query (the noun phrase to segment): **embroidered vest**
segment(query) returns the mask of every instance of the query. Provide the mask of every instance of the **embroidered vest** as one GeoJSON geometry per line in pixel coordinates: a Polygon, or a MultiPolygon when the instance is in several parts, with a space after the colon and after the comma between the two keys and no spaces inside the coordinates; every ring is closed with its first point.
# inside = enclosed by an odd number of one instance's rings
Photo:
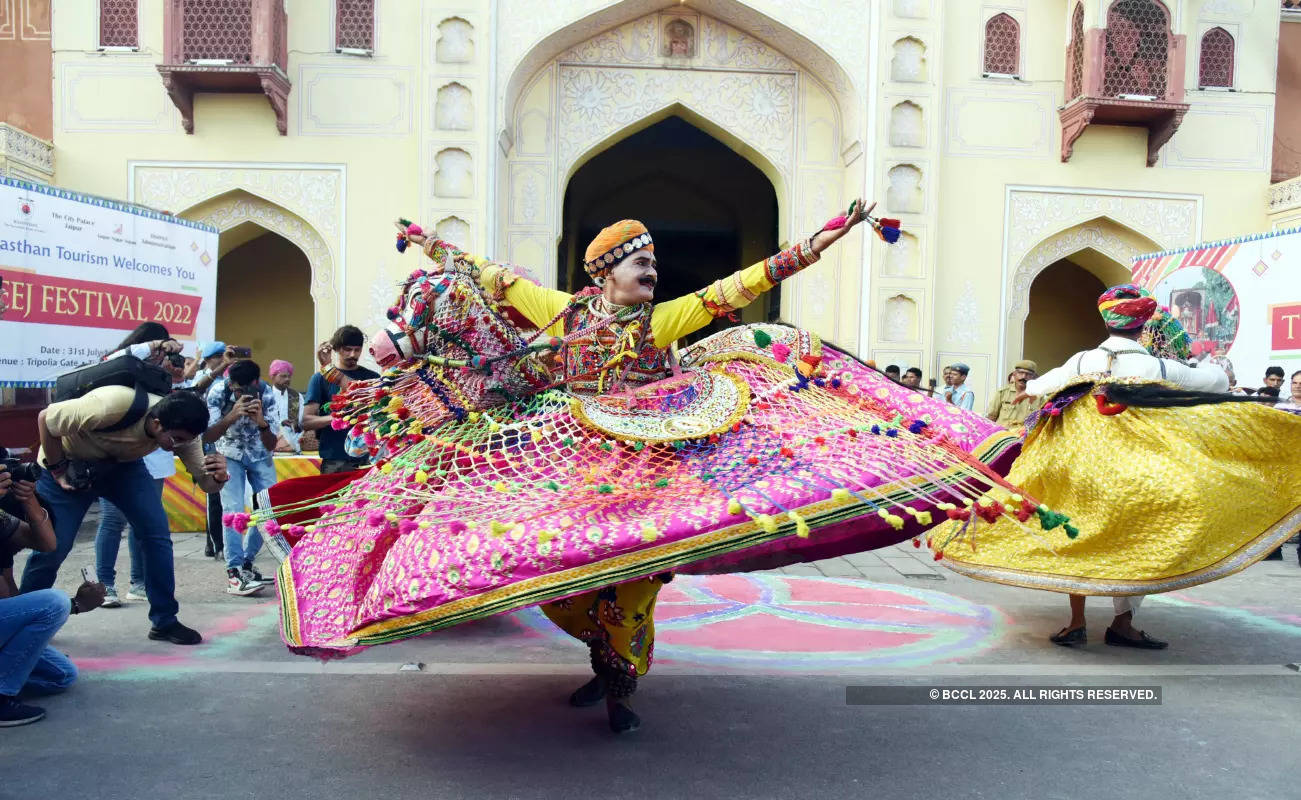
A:
{"type": "Polygon", "coordinates": [[[610,314],[593,308],[593,303],[601,296],[598,290],[590,287],[578,294],[564,318],[564,332],[584,331],[579,337],[569,342],[562,355],[563,374],[571,391],[587,394],[606,393],[653,382],[667,376],[670,371],[668,350],[657,347],[649,327],[652,307],[648,302],[634,318],[616,321],[593,329],[593,325],[610,314]],[[611,361],[622,354],[623,358],[611,361]]]}

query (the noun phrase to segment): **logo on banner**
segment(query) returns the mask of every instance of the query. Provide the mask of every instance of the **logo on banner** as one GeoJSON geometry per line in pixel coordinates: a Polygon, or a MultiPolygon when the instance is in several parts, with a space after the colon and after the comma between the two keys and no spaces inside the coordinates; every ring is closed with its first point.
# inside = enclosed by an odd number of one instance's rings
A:
{"type": "Polygon", "coordinates": [[[42,228],[36,224],[36,202],[31,196],[21,195],[17,198],[9,221],[13,227],[36,231],[42,228]]]}
{"type": "Polygon", "coordinates": [[[1272,305],[1268,307],[1271,330],[1271,348],[1274,355],[1280,355],[1288,351],[1301,351],[1301,301],[1292,303],[1272,305]]]}

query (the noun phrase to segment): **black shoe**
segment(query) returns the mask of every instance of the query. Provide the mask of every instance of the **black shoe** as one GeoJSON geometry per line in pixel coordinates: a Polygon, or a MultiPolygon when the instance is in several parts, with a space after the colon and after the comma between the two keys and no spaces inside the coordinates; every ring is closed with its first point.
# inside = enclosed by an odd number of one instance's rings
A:
{"type": "Polygon", "coordinates": [[[1050,637],[1050,641],[1055,644],[1063,646],[1070,646],[1083,645],[1087,644],[1086,626],[1082,626],[1068,632],[1065,628],[1050,637]]]}
{"type": "Polygon", "coordinates": [[[576,707],[589,707],[597,704],[606,696],[606,683],[600,676],[594,676],[590,681],[572,693],[569,698],[569,703],[576,707]]]}
{"type": "Polygon", "coordinates": [[[0,727],[14,727],[36,722],[44,718],[46,711],[42,708],[20,703],[14,697],[0,696],[0,727]]]}
{"type": "Polygon", "coordinates": [[[640,717],[623,701],[609,699],[607,703],[607,707],[610,729],[617,734],[632,732],[640,728],[641,724],[640,717]]]}
{"type": "Polygon", "coordinates": [[[152,627],[147,637],[152,640],[163,640],[180,645],[194,645],[202,642],[202,636],[196,631],[177,621],[163,628],[152,627]]]}
{"type": "Polygon", "coordinates": [[[255,568],[251,561],[245,561],[242,566],[241,573],[250,583],[256,583],[264,585],[270,585],[274,581],[264,578],[255,568]]]}
{"type": "Polygon", "coordinates": [[[1157,640],[1151,637],[1144,632],[1140,631],[1140,638],[1132,639],[1118,634],[1108,627],[1105,634],[1105,643],[1108,645],[1130,647],[1141,649],[1163,649],[1168,646],[1168,642],[1157,640]]]}

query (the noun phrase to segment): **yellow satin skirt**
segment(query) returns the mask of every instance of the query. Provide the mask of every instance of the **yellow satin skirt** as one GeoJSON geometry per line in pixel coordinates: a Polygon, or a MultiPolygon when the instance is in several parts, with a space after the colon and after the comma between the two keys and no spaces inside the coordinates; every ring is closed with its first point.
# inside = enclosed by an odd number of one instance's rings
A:
{"type": "MultiPolygon", "coordinates": [[[[1301,417],[1247,402],[1177,408],[1129,408],[1111,417],[1101,414],[1091,396],[1085,396],[1034,428],[1007,479],[1053,511],[1067,515],[1080,533],[1072,540],[1061,526],[1045,532],[1034,515],[1024,524],[1002,516],[993,525],[980,521],[962,531],[962,522],[948,522],[930,531],[931,548],[942,551],[941,564],[970,577],[1010,585],[1088,595],[1137,595],[1181,589],[1230,575],[1263,558],[1301,527],[1301,417]]],[[[1005,503],[1010,495],[1003,491],[994,498],[1005,503]]]]}
{"type": "Polygon", "coordinates": [[[619,659],[608,666],[640,676],[646,674],[653,660],[654,638],[654,608],[658,593],[665,583],[658,575],[603,588],[542,605],[542,610],[551,621],[567,633],[585,643],[604,642],[608,647],[607,654],[612,653],[619,659]]]}

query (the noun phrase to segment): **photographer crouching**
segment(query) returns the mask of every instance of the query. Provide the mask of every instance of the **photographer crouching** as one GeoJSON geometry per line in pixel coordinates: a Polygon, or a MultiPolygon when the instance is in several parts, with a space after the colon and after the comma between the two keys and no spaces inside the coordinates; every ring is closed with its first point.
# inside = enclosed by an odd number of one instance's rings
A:
{"type": "Polygon", "coordinates": [[[52,694],[67,690],[75,681],[78,674],[76,667],[67,657],[47,644],[71,614],[89,611],[103,604],[104,587],[97,583],[83,582],[73,599],[55,588],[19,595],[12,573],[14,555],[24,549],[48,553],[56,548],[56,538],[48,511],[42,506],[35,492],[36,467],[6,459],[0,462],[0,727],[11,727],[36,722],[46,715],[42,708],[18,702],[19,693],[52,694]]]}
{"type": "Polygon", "coordinates": [[[76,398],[52,404],[37,415],[41,447],[40,462],[46,469],[37,481],[37,494],[53,516],[56,545],[53,552],[38,552],[29,557],[20,588],[24,594],[53,587],[58,570],[74,544],[77,533],[90,504],[103,497],[122,511],[140,542],[145,567],[144,576],[152,626],[147,637],[188,646],[203,640],[198,632],[178,622],[172,542],[167,520],[155,482],[141,459],[158,448],[177,454],[196,484],[205,492],[218,492],[229,478],[224,457],[219,454],[203,455],[200,438],[209,425],[206,403],[192,392],[179,392],[163,397],[123,386],[102,386],[76,398]]]}

